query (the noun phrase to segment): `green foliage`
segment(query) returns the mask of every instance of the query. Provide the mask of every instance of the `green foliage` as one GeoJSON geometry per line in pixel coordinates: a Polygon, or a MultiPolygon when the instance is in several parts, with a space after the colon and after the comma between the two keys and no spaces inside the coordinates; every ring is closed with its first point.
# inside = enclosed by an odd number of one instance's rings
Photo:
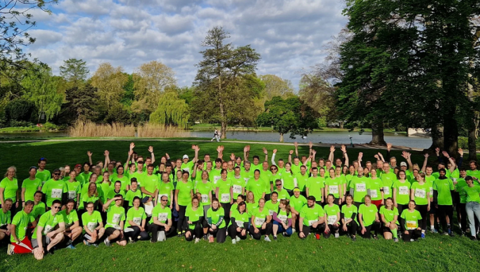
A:
{"type": "Polygon", "coordinates": [[[122,87],[125,91],[125,92],[120,102],[122,104],[125,106],[129,107],[131,106],[134,99],[135,99],[134,90],[134,84],[133,75],[128,75],[128,79],[126,84],[122,87]]]}
{"type": "Polygon", "coordinates": [[[89,70],[86,64],[86,62],[81,59],[77,59],[71,58],[73,59],[64,60],[64,65],[60,66],[60,75],[65,79],[68,84],[68,88],[77,87],[82,87],[86,80],[89,73],[89,70]]]}
{"type": "Polygon", "coordinates": [[[28,100],[21,98],[23,99],[17,99],[11,102],[6,106],[5,113],[5,117],[10,126],[27,126],[31,125],[35,118],[37,114],[37,109],[34,103],[28,100]]]}
{"type": "Polygon", "coordinates": [[[176,89],[172,88],[167,88],[161,96],[158,105],[157,109],[150,115],[150,123],[159,124],[171,125],[175,125],[186,129],[188,123],[189,117],[188,105],[186,103],[184,99],[180,99],[176,89]]]}
{"type": "Polygon", "coordinates": [[[66,103],[63,103],[61,113],[58,115],[60,116],[56,122],[58,124],[67,124],[72,125],[77,119],[86,120],[95,120],[98,118],[97,107],[98,102],[97,91],[94,87],[89,84],[85,84],[82,88],[74,87],[70,89],[66,90],[66,98],[65,96],[66,103]]]}
{"type": "Polygon", "coordinates": [[[321,128],[327,127],[327,123],[328,124],[325,116],[318,118],[317,121],[318,127],[321,128]]]}

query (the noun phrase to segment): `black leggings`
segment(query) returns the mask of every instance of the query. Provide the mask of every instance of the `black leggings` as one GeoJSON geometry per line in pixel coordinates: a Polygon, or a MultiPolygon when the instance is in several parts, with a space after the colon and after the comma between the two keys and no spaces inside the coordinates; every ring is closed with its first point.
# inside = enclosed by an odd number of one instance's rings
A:
{"type": "Polygon", "coordinates": [[[321,224],[318,224],[316,228],[315,228],[312,226],[303,226],[303,232],[305,236],[305,237],[301,239],[305,239],[310,233],[319,234],[323,232],[325,228],[325,223],[321,224]]]}
{"type": "Polygon", "coordinates": [[[375,222],[369,226],[365,226],[366,232],[364,234],[360,235],[364,238],[370,239],[371,237],[371,231],[373,230],[376,236],[378,232],[379,232],[381,228],[381,224],[379,222],[375,222]]]}
{"type": "Polygon", "coordinates": [[[214,230],[210,230],[210,227],[209,230],[209,234],[213,235],[217,240],[217,243],[224,243],[226,239],[226,227],[218,229],[218,228],[214,230]]]}
{"type": "Polygon", "coordinates": [[[262,235],[270,235],[272,230],[273,224],[271,223],[267,223],[265,229],[259,228],[258,227],[259,231],[258,233],[255,233],[255,229],[253,225],[250,226],[250,234],[252,235],[254,239],[258,240],[260,239],[262,235]]]}
{"type": "Polygon", "coordinates": [[[201,222],[200,221],[196,221],[198,222],[195,222],[195,227],[193,230],[188,228],[186,232],[186,233],[190,233],[190,237],[185,236],[186,241],[192,241],[195,235],[195,238],[201,238],[203,235],[203,226],[201,222]]]}
{"type": "MultiPolygon", "coordinates": [[[[150,224],[149,226],[148,224],[148,231],[152,233],[151,242],[157,242],[158,238],[158,236],[157,236],[159,231],[165,231],[165,227],[154,224],[150,224]]],[[[167,237],[173,235],[175,230],[172,226],[169,231],[166,231],[165,236],[167,237]]]]}
{"type": "Polygon", "coordinates": [[[355,236],[357,233],[358,225],[356,221],[354,220],[353,220],[348,224],[347,225],[347,233],[351,235],[351,236],[355,236]]]}
{"type": "Polygon", "coordinates": [[[453,224],[453,207],[450,205],[438,205],[438,209],[437,211],[439,219],[440,217],[440,222],[442,226],[442,231],[446,232],[450,227],[450,225],[447,225],[446,218],[446,216],[448,216],[450,221],[450,224],[453,224]]]}
{"type": "Polygon", "coordinates": [[[140,231],[140,228],[136,226],[130,226],[129,228],[133,229],[133,231],[126,232],[124,231],[125,238],[130,238],[134,241],[143,240],[148,240],[149,238],[149,236],[147,232],[145,231],[140,231]],[[140,238],[137,237],[141,236],[140,237],[140,238]]]}
{"type": "MultiPolygon", "coordinates": [[[[236,238],[238,236],[240,239],[245,240],[247,236],[247,231],[245,231],[245,235],[241,235],[241,231],[239,232],[237,231],[236,224],[233,224],[228,227],[228,234],[231,238],[232,240],[236,238]]],[[[242,229],[243,231],[243,228],[242,229]]]]}
{"type": "Polygon", "coordinates": [[[324,231],[324,238],[329,238],[333,232],[334,233],[337,232],[339,230],[339,226],[338,224],[332,225],[329,224],[328,226],[330,230],[330,232],[326,233],[324,231]]]}
{"type": "Polygon", "coordinates": [[[405,221],[402,217],[401,219],[401,215],[404,209],[408,209],[408,204],[398,204],[397,207],[399,215],[398,218],[400,224],[399,226],[399,230],[401,231],[405,230],[405,221]]]}
{"type": "Polygon", "coordinates": [[[422,217],[421,222],[421,229],[425,231],[427,227],[427,219],[429,222],[430,217],[429,216],[428,209],[428,205],[416,205],[416,211],[417,209],[420,213],[422,217]]]}
{"type": "Polygon", "coordinates": [[[411,238],[412,239],[416,239],[420,237],[421,237],[421,230],[407,230],[408,234],[405,234],[405,232],[402,232],[402,237],[405,242],[409,242],[411,238]]]}
{"type": "Polygon", "coordinates": [[[183,230],[184,230],[185,218],[186,206],[179,205],[179,209],[178,213],[179,217],[177,223],[177,231],[180,232],[183,230]]]}
{"type": "Polygon", "coordinates": [[[227,227],[230,221],[230,214],[231,204],[229,203],[221,203],[221,205],[224,210],[225,214],[224,213],[224,218],[226,225],[227,227]]]}
{"type": "Polygon", "coordinates": [[[467,229],[467,219],[468,217],[466,213],[466,203],[459,203],[460,210],[461,216],[461,231],[465,233],[467,229]]]}

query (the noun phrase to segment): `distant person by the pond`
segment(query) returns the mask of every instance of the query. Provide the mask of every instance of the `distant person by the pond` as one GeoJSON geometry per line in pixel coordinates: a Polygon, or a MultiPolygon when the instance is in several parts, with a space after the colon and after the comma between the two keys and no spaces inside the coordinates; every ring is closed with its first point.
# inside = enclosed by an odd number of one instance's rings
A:
{"type": "Polygon", "coordinates": [[[218,143],[220,140],[220,134],[218,130],[216,129],[215,129],[213,137],[211,140],[211,141],[216,140],[218,143]]]}

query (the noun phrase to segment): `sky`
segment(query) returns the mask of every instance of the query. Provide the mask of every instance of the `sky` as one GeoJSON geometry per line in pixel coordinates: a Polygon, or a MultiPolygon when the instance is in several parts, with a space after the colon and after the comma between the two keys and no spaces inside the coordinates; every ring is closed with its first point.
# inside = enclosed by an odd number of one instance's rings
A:
{"type": "Polygon", "coordinates": [[[345,1],[337,0],[144,0],[59,0],[58,4],[49,6],[51,15],[39,10],[31,11],[38,26],[29,30],[29,34],[36,38],[36,42],[26,49],[32,56],[49,65],[56,75],[64,60],[71,58],[82,59],[86,61],[92,75],[101,63],[108,62],[115,66],[122,66],[125,72],[132,73],[142,64],[155,60],[163,63],[174,70],[177,82],[180,87],[191,86],[197,71],[196,65],[201,61],[202,42],[210,28],[221,25],[231,36],[229,40],[234,46],[251,45],[261,56],[257,69],[257,75],[272,74],[291,81],[296,89],[302,73],[310,71],[314,65],[322,63],[326,54],[325,50],[328,43],[347,23],[347,18],[342,15],[345,1]]]}

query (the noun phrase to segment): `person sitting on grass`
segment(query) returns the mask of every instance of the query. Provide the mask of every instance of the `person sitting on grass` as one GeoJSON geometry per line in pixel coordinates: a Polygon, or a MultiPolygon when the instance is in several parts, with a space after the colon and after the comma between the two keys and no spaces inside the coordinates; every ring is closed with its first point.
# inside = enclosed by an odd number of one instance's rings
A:
{"type": "Polygon", "coordinates": [[[44,255],[49,253],[53,255],[53,250],[54,246],[58,244],[64,240],[64,235],[65,225],[63,216],[59,213],[61,209],[62,205],[61,200],[53,200],[50,210],[46,212],[41,216],[32,236],[32,243],[34,250],[33,252],[36,259],[39,260],[43,259],[44,255]]]}
{"type": "Polygon", "coordinates": [[[165,241],[167,236],[169,236],[174,232],[174,228],[172,228],[172,213],[171,209],[167,206],[168,202],[168,198],[165,194],[160,197],[161,202],[152,210],[152,216],[149,222],[148,229],[152,234],[151,239],[152,243],[159,241],[165,241]]]}
{"type": "Polygon", "coordinates": [[[0,212],[0,241],[9,239],[10,234],[11,222],[11,211],[10,211],[12,204],[13,206],[13,201],[10,199],[6,199],[3,206],[1,207],[0,212]]]}
{"type": "Polygon", "coordinates": [[[60,212],[63,218],[65,225],[65,231],[64,231],[67,248],[71,249],[75,249],[73,242],[79,237],[82,232],[82,228],[80,227],[78,215],[76,210],[74,209],[75,205],[75,200],[71,199],[67,201],[66,209],[60,212]]]}
{"type": "Polygon", "coordinates": [[[404,235],[402,236],[404,241],[407,242],[409,241],[412,242],[421,237],[422,231],[422,230],[419,224],[419,221],[423,219],[419,211],[415,209],[416,206],[415,201],[411,200],[408,205],[408,209],[403,211],[401,215],[401,218],[403,218],[405,223],[404,230],[404,235]]]}
{"type": "Polygon", "coordinates": [[[310,233],[314,233],[317,240],[321,239],[320,238],[320,234],[324,231],[325,227],[325,213],[323,209],[320,205],[316,204],[316,200],[314,196],[308,196],[307,199],[307,205],[303,207],[300,213],[299,228],[299,237],[304,240],[310,233]]]}
{"type": "Polygon", "coordinates": [[[106,246],[110,246],[112,241],[116,241],[117,245],[125,246],[126,242],[123,231],[124,227],[125,217],[125,210],[123,207],[123,198],[120,194],[113,197],[115,198],[110,199],[103,205],[103,209],[107,211],[107,219],[105,227],[105,232],[106,238],[104,242],[106,246]],[[115,204],[112,206],[109,205],[115,200],[115,204]]]}
{"type": "Polygon", "coordinates": [[[85,233],[84,234],[83,241],[86,246],[92,245],[96,247],[98,246],[98,242],[105,232],[105,230],[103,226],[103,222],[99,211],[94,210],[94,203],[89,201],[86,205],[86,212],[82,214],[82,221],[84,228],[85,233]]]}
{"type": "Polygon", "coordinates": [[[33,247],[31,241],[27,236],[27,230],[30,226],[35,228],[36,226],[35,218],[31,215],[32,209],[33,211],[34,202],[28,199],[25,203],[23,210],[18,212],[14,217],[10,226],[10,244],[8,244],[7,253],[8,255],[17,254],[23,254],[32,253],[33,247]]]}

